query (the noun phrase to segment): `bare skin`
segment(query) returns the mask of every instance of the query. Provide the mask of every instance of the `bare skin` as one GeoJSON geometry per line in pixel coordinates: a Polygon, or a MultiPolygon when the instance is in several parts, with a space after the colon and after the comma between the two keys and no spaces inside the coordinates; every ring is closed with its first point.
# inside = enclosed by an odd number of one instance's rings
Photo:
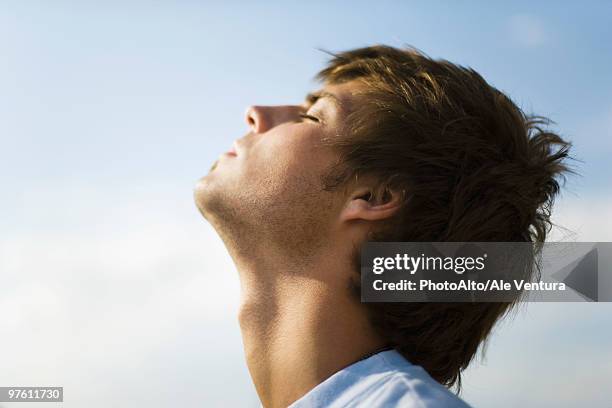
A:
{"type": "Polygon", "coordinates": [[[262,404],[267,408],[286,407],[330,376],[386,343],[370,327],[364,307],[349,289],[349,281],[357,272],[352,262],[353,250],[364,241],[375,223],[390,217],[400,208],[400,198],[396,193],[379,194],[379,186],[371,179],[360,179],[337,191],[323,191],[320,179],[338,159],[337,153],[319,143],[323,138],[340,136],[347,115],[359,98],[359,85],[353,82],[336,85],[327,85],[321,90],[332,94],[304,104],[268,107],[254,106],[247,109],[246,120],[251,132],[236,142],[235,151],[222,155],[208,174],[199,181],[195,191],[196,204],[203,215],[219,233],[238,269],[241,285],[241,301],[239,318],[247,364],[262,404]]]}

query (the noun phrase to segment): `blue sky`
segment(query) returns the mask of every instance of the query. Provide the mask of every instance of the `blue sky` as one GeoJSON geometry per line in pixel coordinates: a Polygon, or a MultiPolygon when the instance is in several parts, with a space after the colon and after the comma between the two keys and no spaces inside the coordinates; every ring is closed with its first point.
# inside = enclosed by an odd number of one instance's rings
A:
{"type": "MultiPolygon", "coordinates": [[[[0,223],[0,344],[14,351],[0,374],[0,384],[54,384],[72,387],[64,406],[123,406],[109,396],[93,396],[96,387],[124,397],[125,406],[165,406],[179,400],[183,406],[257,406],[244,364],[235,316],[238,284],[233,267],[216,235],[199,217],[191,200],[193,184],[234,140],[247,132],[242,115],[249,104],[282,104],[302,101],[305,93],[318,86],[311,80],[328,58],[318,48],[335,51],[377,43],[415,46],[433,56],[473,67],[527,111],[547,116],[557,123],[555,129],[574,142],[582,176],[570,179],[556,211],[557,222],[573,231],[572,235],[556,229],[557,238],[585,241],[612,240],[612,161],[612,2],[514,2],[507,4],[484,2],[302,2],[289,6],[279,2],[88,2],[0,1],[0,182],[3,187],[0,223]],[[181,398],[170,392],[143,397],[152,385],[182,390],[181,398]]],[[[549,406],[604,405],[599,392],[612,372],[609,323],[610,305],[534,305],[502,327],[489,344],[487,361],[466,374],[465,397],[477,406],[498,405],[500,392],[510,406],[549,406]]]]}

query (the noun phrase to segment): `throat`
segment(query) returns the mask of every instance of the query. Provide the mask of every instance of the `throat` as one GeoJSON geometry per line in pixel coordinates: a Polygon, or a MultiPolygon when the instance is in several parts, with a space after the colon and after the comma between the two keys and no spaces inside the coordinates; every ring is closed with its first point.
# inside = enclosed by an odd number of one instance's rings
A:
{"type": "Polygon", "coordinates": [[[344,296],[341,288],[334,288],[320,281],[295,278],[291,281],[263,288],[243,287],[239,319],[247,365],[259,397],[265,407],[286,407],[336,372],[384,346],[384,342],[374,334],[367,322],[362,304],[348,295],[344,296]]]}

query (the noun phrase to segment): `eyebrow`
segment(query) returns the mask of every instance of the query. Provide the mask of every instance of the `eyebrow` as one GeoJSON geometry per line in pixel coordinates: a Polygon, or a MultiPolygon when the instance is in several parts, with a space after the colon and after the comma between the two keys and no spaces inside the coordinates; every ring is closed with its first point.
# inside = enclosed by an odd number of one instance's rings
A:
{"type": "Polygon", "coordinates": [[[307,93],[305,100],[308,105],[311,106],[315,103],[320,99],[327,98],[335,105],[338,110],[342,107],[342,103],[338,97],[332,93],[325,91],[316,91],[318,92],[307,93]]]}

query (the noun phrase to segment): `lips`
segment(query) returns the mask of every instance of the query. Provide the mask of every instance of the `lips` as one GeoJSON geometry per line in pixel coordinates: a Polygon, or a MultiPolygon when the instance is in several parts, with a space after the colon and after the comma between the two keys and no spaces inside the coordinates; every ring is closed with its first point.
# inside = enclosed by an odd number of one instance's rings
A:
{"type": "Polygon", "coordinates": [[[235,141],[234,143],[230,150],[225,153],[228,155],[233,156],[237,156],[237,145],[235,141]]]}
{"type": "Polygon", "coordinates": [[[238,140],[235,140],[229,152],[228,153],[232,155],[236,156],[240,155],[241,149],[241,147],[238,140]]]}

